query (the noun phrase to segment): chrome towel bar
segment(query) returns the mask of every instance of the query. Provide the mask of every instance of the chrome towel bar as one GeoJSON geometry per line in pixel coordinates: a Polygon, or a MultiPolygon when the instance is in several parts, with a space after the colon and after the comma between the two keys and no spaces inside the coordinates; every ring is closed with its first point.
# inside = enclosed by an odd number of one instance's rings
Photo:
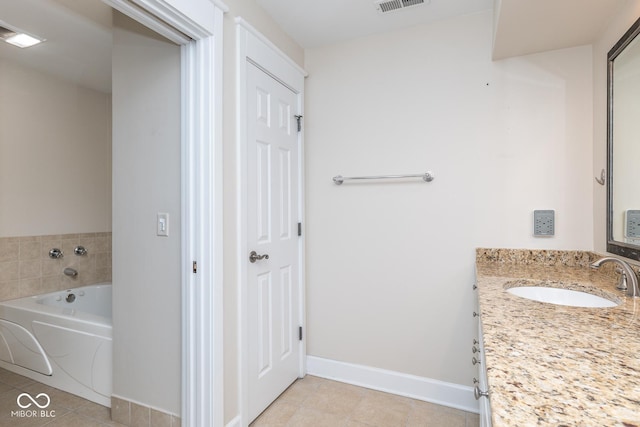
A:
{"type": "Polygon", "coordinates": [[[386,179],[409,178],[422,178],[425,182],[429,182],[433,181],[434,177],[433,173],[429,171],[425,172],[427,173],[421,174],[392,175],[367,176],[349,177],[344,177],[340,175],[333,177],[333,180],[336,185],[340,185],[346,180],[358,180],[381,179],[386,179]]]}

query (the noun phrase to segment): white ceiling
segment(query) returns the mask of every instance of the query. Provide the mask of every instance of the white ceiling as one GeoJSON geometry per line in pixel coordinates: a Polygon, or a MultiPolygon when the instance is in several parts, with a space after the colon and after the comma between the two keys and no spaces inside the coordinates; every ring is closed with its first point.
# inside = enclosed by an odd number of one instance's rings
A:
{"type": "MultiPolygon", "coordinates": [[[[256,0],[292,38],[305,48],[313,48],[377,33],[381,33],[492,9],[495,1],[496,16],[493,58],[497,59],[593,43],[601,33],[613,15],[624,2],[637,0],[427,0],[425,4],[383,14],[377,11],[373,0],[256,0]]],[[[87,87],[106,92],[111,91],[112,10],[100,0],[0,0],[0,21],[47,39],[46,43],[26,49],[20,49],[0,42],[0,60],[13,60],[76,82],[87,87]]]]}
{"type": "Polygon", "coordinates": [[[600,36],[613,16],[626,0],[537,0],[533,1],[511,0],[496,0],[497,14],[493,53],[493,60],[545,51],[591,44],[600,36]]]}
{"type": "Polygon", "coordinates": [[[493,58],[497,59],[588,44],[597,39],[613,15],[624,2],[637,0],[431,0],[430,4],[412,7],[385,14],[378,13],[372,0],[256,0],[288,34],[304,48],[318,47],[376,33],[381,33],[495,8],[497,9],[493,58]]]}
{"type": "Polygon", "coordinates": [[[25,49],[20,49],[5,43],[0,43],[0,60],[10,60],[75,82],[81,85],[108,93],[111,89],[112,10],[99,0],[0,0],[0,22],[46,39],[44,43],[25,49]]]}
{"type": "Polygon", "coordinates": [[[256,0],[285,31],[304,48],[317,47],[377,33],[381,33],[476,12],[492,8],[493,0],[431,0],[429,4],[418,5],[383,14],[377,11],[373,0],[256,0]]]}

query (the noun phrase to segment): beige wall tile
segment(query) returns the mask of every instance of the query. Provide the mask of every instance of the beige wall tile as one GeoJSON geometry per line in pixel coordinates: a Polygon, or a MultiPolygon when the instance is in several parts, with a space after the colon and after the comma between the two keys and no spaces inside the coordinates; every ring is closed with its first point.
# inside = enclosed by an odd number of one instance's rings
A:
{"type": "Polygon", "coordinates": [[[111,240],[112,238],[110,233],[107,235],[101,235],[96,237],[94,245],[95,245],[95,249],[94,249],[96,253],[111,253],[112,248],[111,240]]]}
{"type": "Polygon", "coordinates": [[[13,280],[19,280],[19,261],[8,261],[6,262],[0,262],[0,282],[8,281],[13,280]]]}
{"type": "Polygon", "coordinates": [[[43,293],[48,293],[58,291],[64,289],[64,287],[60,276],[42,277],[42,289],[43,293]]]}
{"type": "Polygon", "coordinates": [[[37,278],[42,277],[41,266],[41,259],[33,259],[35,260],[19,261],[19,278],[24,279],[37,278]]]}
{"type": "Polygon", "coordinates": [[[69,289],[79,287],[84,285],[84,284],[80,278],[80,273],[75,277],[65,276],[61,276],[60,281],[62,288],[63,289],[69,289]]]}
{"type": "Polygon", "coordinates": [[[80,234],[33,236],[15,238],[0,238],[0,283],[5,285],[4,289],[0,289],[0,300],[4,300],[73,288],[91,284],[111,281],[112,274],[111,233],[84,233],[80,234]],[[54,248],[63,250],[63,257],[58,259],[51,259],[48,252],[54,248]],[[67,266],[78,270],[78,277],[72,278],[64,275],[63,271],[67,266]],[[84,256],[78,256],[74,254],[74,248],[79,245],[87,248],[88,254],[84,256]]]}
{"type": "Polygon", "coordinates": [[[130,402],[126,401],[126,400],[111,396],[111,416],[113,421],[129,426],[131,425],[130,402]]]}
{"type": "Polygon", "coordinates": [[[107,269],[105,268],[111,269],[112,261],[112,256],[110,252],[106,253],[99,253],[95,255],[95,268],[98,269],[107,269]]]}
{"type": "Polygon", "coordinates": [[[169,414],[154,409],[150,409],[150,427],[172,427],[172,416],[169,414]]]}
{"type": "Polygon", "coordinates": [[[11,280],[13,281],[0,282],[0,300],[8,300],[18,298],[20,295],[19,280],[11,280]]]}
{"type": "Polygon", "coordinates": [[[42,278],[38,277],[37,278],[25,279],[21,279],[19,282],[19,287],[20,297],[38,295],[46,292],[42,285],[42,278]]]}
{"type": "Polygon", "coordinates": [[[19,238],[0,238],[0,262],[13,261],[18,261],[19,257],[19,238]]]}
{"type": "Polygon", "coordinates": [[[107,269],[96,269],[96,283],[109,282],[113,281],[112,280],[112,272],[111,268],[107,269]]]}
{"type": "Polygon", "coordinates": [[[41,264],[42,272],[43,277],[50,276],[57,276],[61,274],[65,266],[65,262],[64,258],[60,259],[51,259],[47,257],[47,259],[43,259],[41,264]]]}
{"type": "Polygon", "coordinates": [[[35,259],[39,259],[41,256],[41,237],[21,237],[19,245],[19,260],[23,261],[35,259]]]}
{"type": "Polygon", "coordinates": [[[130,403],[131,407],[131,427],[150,427],[150,408],[134,403],[130,403]]]}

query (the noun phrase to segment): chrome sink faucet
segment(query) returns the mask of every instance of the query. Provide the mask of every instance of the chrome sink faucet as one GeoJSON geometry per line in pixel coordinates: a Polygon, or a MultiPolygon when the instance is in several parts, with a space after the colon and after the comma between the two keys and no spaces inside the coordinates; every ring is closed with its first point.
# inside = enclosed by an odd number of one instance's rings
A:
{"type": "Polygon", "coordinates": [[[632,267],[626,262],[620,259],[612,257],[605,257],[596,261],[589,266],[594,269],[598,269],[603,264],[607,262],[612,262],[618,265],[622,269],[620,283],[619,281],[618,289],[626,290],[628,296],[635,297],[640,297],[640,291],[638,285],[638,279],[636,274],[632,267]]]}

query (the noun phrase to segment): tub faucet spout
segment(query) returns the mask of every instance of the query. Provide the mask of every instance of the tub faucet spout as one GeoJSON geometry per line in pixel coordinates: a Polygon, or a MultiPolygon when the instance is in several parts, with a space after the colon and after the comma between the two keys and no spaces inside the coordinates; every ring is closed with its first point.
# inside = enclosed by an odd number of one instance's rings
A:
{"type": "Polygon", "coordinates": [[[622,277],[618,289],[626,289],[628,296],[635,297],[639,297],[640,293],[637,275],[631,266],[626,262],[620,259],[612,257],[604,257],[591,264],[590,267],[594,269],[598,269],[603,264],[607,262],[612,262],[618,265],[622,270],[622,277]]]}

